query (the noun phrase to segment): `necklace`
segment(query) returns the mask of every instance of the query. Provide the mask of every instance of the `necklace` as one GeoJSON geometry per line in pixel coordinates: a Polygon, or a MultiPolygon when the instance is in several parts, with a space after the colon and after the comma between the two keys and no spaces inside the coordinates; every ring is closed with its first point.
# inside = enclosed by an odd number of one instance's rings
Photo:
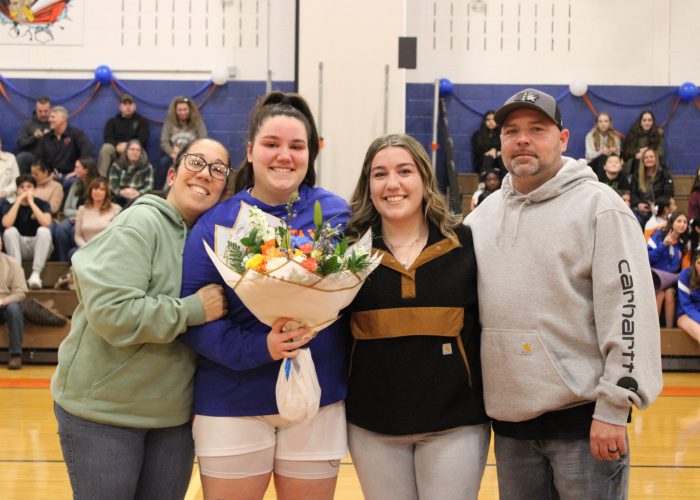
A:
{"type": "Polygon", "coordinates": [[[404,268],[409,268],[409,260],[407,256],[405,259],[400,259],[395,249],[406,248],[411,248],[415,246],[422,239],[423,235],[423,231],[421,230],[416,238],[412,243],[405,245],[396,245],[392,243],[389,239],[383,236],[384,240],[394,256],[397,258],[404,268]]]}

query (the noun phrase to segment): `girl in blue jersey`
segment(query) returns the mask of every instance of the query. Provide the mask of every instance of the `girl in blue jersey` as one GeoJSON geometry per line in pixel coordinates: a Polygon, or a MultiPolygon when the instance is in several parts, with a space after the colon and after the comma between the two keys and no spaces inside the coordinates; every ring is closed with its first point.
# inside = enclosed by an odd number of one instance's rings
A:
{"type": "Polygon", "coordinates": [[[681,267],[682,259],[687,247],[687,240],[688,220],[686,214],[682,212],[676,212],[669,217],[667,225],[653,233],[648,242],[648,253],[652,272],[655,276],[657,311],[660,316],[663,305],[667,327],[672,327],[675,316],[676,297],[675,287],[681,267]]]}
{"type": "Polygon", "coordinates": [[[700,257],[700,253],[695,253],[691,266],[681,272],[678,282],[678,302],[677,323],[680,328],[691,336],[695,341],[700,342],[700,257]]]}
{"type": "MultiPolygon", "coordinates": [[[[231,288],[227,287],[228,315],[203,327],[190,328],[182,339],[200,355],[195,380],[195,417],[193,432],[205,498],[262,499],[273,473],[278,498],[332,499],[341,460],[347,454],[344,400],[346,393],[346,359],[347,323],[341,320],[323,330],[312,340],[294,340],[308,332],[303,328],[282,332],[286,319],[281,317],[271,328],[260,322],[242,303],[231,288]],[[311,346],[321,391],[321,410],[311,421],[294,424],[280,417],[275,398],[275,386],[282,359],[297,357],[297,349],[307,344],[311,346]]],[[[280,218],[285,217],[291,197],[298,192],[298,199],[293,205],[291,227],[306,236],[313,227],[314,202],[320,202],[325,219],[344,226],[349,216],[348,204],[340,197],[315,186],[314,161],[319,149],[319,140],[312,115],[305,100],[297,95],[274,92],[264,97],[254,110],[249,129],[246,159],[237,174],[235,195],[207,212],[193,228],[184,250],[183,295],[189,294],[204,282],[225,283],[205,252],[202,239],[213,245],[215,226],[233,227],[242,201],[280,218]]]]}

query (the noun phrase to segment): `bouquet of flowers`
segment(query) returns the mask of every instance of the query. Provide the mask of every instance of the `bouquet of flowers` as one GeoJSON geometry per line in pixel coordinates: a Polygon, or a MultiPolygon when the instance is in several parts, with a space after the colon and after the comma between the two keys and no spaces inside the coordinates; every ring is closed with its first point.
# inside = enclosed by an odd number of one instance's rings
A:
{"type": "MultiPolygon", "coordinates": [[[[346,239],[340,237],[340,228],[323,219],[320,205],[317,201],[314,210],[314,229],[312,237],[296,236],[289,223],[294,218],[293,199],[287,206],[287,220],[279,219],[243,202],[233,228],[215,226],[214,250],[204,241],[205,249],[226,283],[232,288],[244,304],[261,322],[269,326],[279,317],[293,318],[288,327],[307,326],[312,337],[339,318],[339,312],[352,301],[367,276],[374,270],[381,260],[381,254],[371,255],[372,233],[368,230],[354,245],[349,245],[346,239]]],[[[281,367],[277,385],[277,402],[280,415],[294,421],[301,421],[312,417],[319,410],[320,390],[309,349],[304,349],[295,360],[287,359],[281,367]]]]}

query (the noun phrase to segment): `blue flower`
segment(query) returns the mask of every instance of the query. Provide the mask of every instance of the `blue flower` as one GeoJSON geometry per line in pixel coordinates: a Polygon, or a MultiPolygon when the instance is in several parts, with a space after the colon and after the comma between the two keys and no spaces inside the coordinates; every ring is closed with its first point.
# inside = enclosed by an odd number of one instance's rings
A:
{"type": "Polygon", "coordinates": [[[308,237],[306,236],[297,235],[293,235],[295,236],[291,236],[291,247],[292,249],[299,248],[303,245],[308,243],[311,244],[314,242],[308,237]]]}

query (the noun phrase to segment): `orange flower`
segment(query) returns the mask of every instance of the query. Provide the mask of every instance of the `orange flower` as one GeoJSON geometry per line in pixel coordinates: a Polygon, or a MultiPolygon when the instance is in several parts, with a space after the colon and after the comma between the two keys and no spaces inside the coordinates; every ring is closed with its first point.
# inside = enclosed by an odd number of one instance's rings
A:
{"type": "Polygon", "coordinates": [[[276,239],[272,239],[265,242],[261,247],[261,253],[267,257],[271,257],[271,258],[284,256],[280,249],[276,247],[276,239]]]}
{"type": "Polygon", "coordinates": [[[264,242],[261,246],[261,253],[265,254],[266,250],[271,248],[275,248],[276,244],[276,240],[275,239],[271,239],[269,240],[264,242]]]}
{"type": "Polygon", "coordinates": [[[311,258],[308,258],[301,262],[302,266],[308,270],[314,272],[317,270],[318,266],[316,260],[311,258]]]}
{"type": "Polygon", "coordinates": [[[305,254],[310,254],[313,249],[313,245],[310,243],[305,243],[298,249],[305,254]]]}

